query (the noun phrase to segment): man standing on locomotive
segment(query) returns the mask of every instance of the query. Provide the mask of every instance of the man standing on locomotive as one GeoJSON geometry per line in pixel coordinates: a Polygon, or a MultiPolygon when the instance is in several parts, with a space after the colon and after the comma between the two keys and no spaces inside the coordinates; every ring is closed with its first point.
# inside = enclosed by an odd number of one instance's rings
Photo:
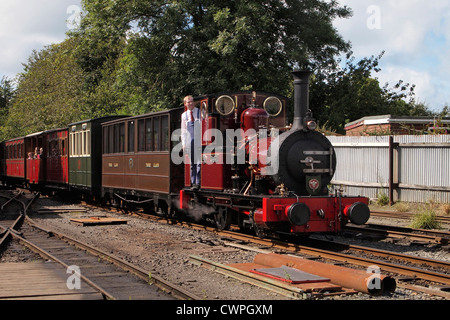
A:
{"type": "Polygon", "coordinates": [[[194,106],[194,100],[192,96],[186,96],[184,99],[184,106],[186,107],[186,111],[181,116],[182,143],[184,154],[187,155],[190,162],[190,171],[191,185],[193,189],[198,189],[200,184],[201,155],[201,127],[200,110],[194,106]]]}

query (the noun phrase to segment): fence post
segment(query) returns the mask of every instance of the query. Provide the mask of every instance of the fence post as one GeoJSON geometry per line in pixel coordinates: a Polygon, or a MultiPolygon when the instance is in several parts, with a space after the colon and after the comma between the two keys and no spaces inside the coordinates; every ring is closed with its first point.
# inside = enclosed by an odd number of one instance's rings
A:
{"type": "Polygon", "coordinates": [[[395,202],[394,196],[394,192],[398,187],[398,151],[399,143],[394,143],[394,138],[393,136],[389,136],[389,190],[389,203],[391,207],[395,202]]]}

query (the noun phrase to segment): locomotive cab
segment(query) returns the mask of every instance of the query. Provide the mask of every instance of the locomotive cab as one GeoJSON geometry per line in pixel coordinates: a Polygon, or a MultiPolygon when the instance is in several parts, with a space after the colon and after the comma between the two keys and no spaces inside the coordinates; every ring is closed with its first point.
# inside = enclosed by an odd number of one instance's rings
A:
{"type": "MultiPolygon", "coordinates": [[[[250,175],[248,168],[249,141],[258,140],[260,132],[269,132],[273,130],[284,131],[288,129],[286,125],[286,110],[287,98],[262,92],[240,91],[232,93],[223,93],[195,98],[195,106],[200,109],[201,119],[201,137],[202,148],[201,181],[200,188],[204,190],[216,190],[237,193],[246,185],[242,175],[250,175]]],[[[190,187],[190,173],[188,161],[185,161],[185,187],[190,187]]]]}

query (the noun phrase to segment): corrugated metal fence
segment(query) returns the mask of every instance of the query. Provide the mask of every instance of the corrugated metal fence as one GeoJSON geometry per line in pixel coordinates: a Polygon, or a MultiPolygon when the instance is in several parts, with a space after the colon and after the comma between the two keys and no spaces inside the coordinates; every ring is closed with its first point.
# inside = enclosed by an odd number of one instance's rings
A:
{"type": "Polygon", "coordinates": [[[390,197],[390,201],[426,202],[431,200],[440,203],[450,203],[450,135],[430,135],[426,136],[380,136],[358,137],[328,137],[335,147],[337,159],[337,166],[332,185],[344,186],[346,195],[360,195],[372,198],[377,198],[379,193],[383,192],[390,197]]]}

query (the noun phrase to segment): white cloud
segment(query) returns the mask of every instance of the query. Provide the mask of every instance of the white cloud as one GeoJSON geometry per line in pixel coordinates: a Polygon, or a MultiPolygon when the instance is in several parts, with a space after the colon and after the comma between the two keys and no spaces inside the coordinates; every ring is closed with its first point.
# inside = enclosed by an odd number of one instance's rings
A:
{"type": "Polygon", "coordinates": [[[26,63],[29,56],[33,50],[41,50],[44,46],[63,41],[68,30],[67,20],[72,16],[66,10],[72,5],[80,6],[80,0],[1,0],[0,5],[0,37],[1,41],[0,52],[0,77],[5,75],[11,78],[22,71],[22,63],[26,63]]]}
{"type": "Polygon", "coordinates": [[[353,0],[339,0],[340,4],[352,8],[354,15],[349,19],[342,19],[335,22],[335,26],[345,39],[351,41],[355,57],[360,58],[375,55],[385,51],[384,55],[380,62],[381,72],[376,75],[382,84],[386,80],[393,86],[399,79],[416,85],[416,95],[418,100],[427,102],[431,109],[438,110],[442,108],[445,103],[450,103],[450,80],[447,80],[450,69],[448,58],[450,54],[450,0],[435,0],[431,2],[420,0],[373,0],[369,1],[353,0]]]}
{"type": "Polygon", "coordinates": [[[392,65],[383,69],[382,73],[375,75],[379,80],[381,86],[384,86],[385,83],[389,83],[391,88],[400,80],[404,80],[404,83],[416,84],[415,93],[418,98],[419,102],[428,102],[422,98],[425,97],[429,97],[435,95],[436,89],[433,85],[432,81],[432,77],[430,73],[426,72],[419,72],[408,68],[392,66],[392,65]]]}

